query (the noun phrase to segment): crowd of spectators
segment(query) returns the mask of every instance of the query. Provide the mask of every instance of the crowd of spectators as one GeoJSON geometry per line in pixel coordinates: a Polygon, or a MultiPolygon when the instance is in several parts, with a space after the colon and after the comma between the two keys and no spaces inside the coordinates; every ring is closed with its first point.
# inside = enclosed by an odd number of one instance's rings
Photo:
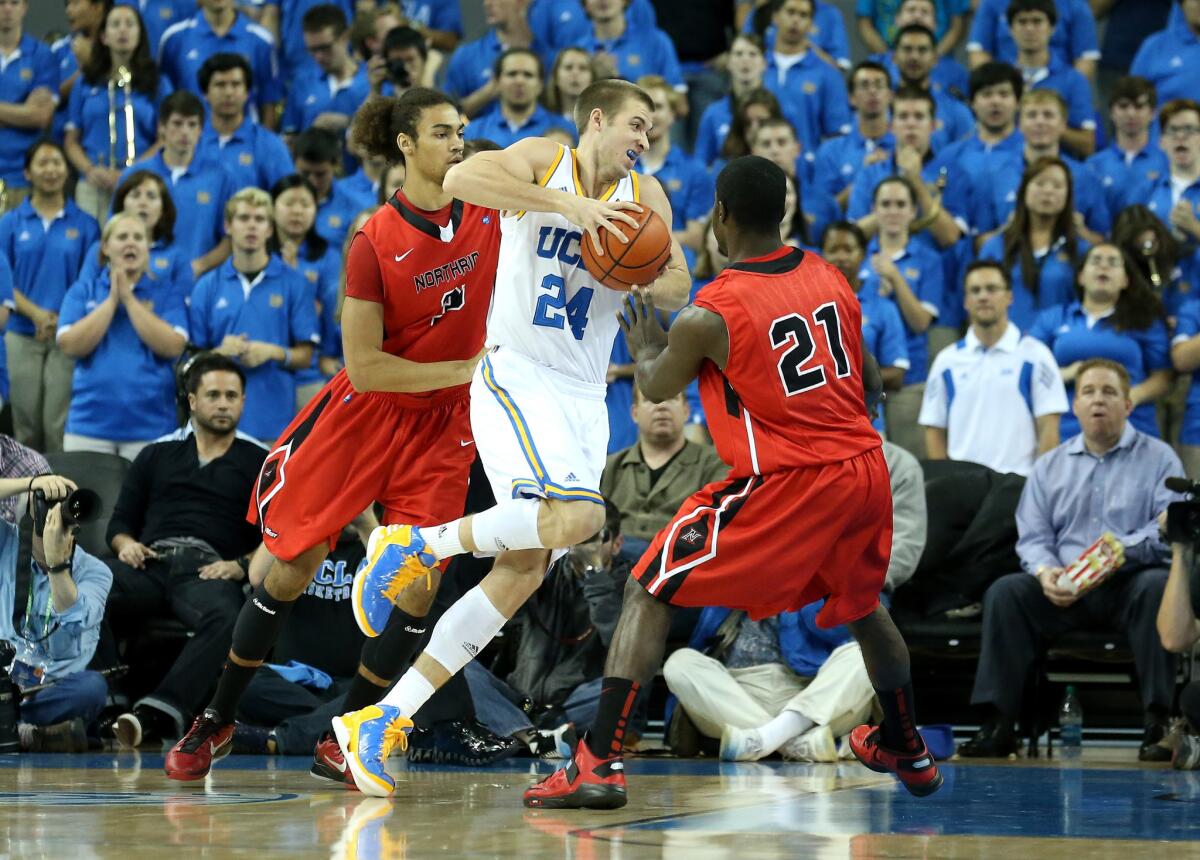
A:
{"type": "MultiPolygon", "coordinates": [[[[1147,716],[1142,756],[1158,757],[1172,708],[1172,662],[1152,624],[1166,585],[1169,549],[1157,525],[1172,495],[1158,488],[1166,474],[1200,478],[1200,282],[1200,0],[855,0],[482,0],[485,33],[466,41],[459,2],[442,0],[64,0],[70,33],[43,42],[24,29],[30,0],[0,0],[0,394],[15,440],[0,435],[0,480],[21,480],[0,502],[6,524],[28,479],[53,472],[41,455],[86,451],[132,461],[109,527],[110,574],[101,587],[90,556],[77,562],[78,596],[29,590],[50,648],[81,624],[106,634],[72,633],[76,660],[46,663],[64,692],[92,657],[116,666],[145,616],[174,617],[192,636],[164,676],[107,722],[124,744],[179,735],[221,663],[258,544],[242,519],[252,480],[273,439],[343,362],[338,313],[347,240],[402,183],[404,167],[361,155],[346,132],[364,100],[434,85],[460,100],[470,147],[504,146],[533,135],[574,143],[573,99],[594,79],[619,76],[641,84],[656,107],[638,170],[660,178],[698,293],[725,265],[710,228],[715,173],[731,158],[756,153],[781,166],[790,185],[781,241],[829,258],[860,296],[864,343],[879,360],[888,397],[876,420],[897,482],[897,558],[888,595],[917,571],[927,522],[919,462],[965,462],[1028,479],[1015,514],[1021,572],[998,578],[983,597],[984,650],[972,700],[987,709],[966,754],[1011,752],[1021,684],[1043,639],[1103,619],[1129,629],[1147,716]],[[1125,578],[1077,601],[1059,585],[1061,570],[1105,531],[1125,545],[1125,578]],[[176,364],[205,351],[185,375],[176,364]]],[[[601,488],[611,504],[605,531],[558,563],[521,623],[519,654],[467,673],[480,723],[467,747],[555,753],[567,724],[586,720],[625,570],[684,498],[721,474],[697,393],[652,405],[635,390],[631,355],[619,335],[609,372],[610,457],[601,488]],[[487,730],[522,743],[488,747],[487,730]]],[[[706,612],[665,669],[680,712],[728,758],[835,758],[837,736],[870,710],[862,659],[843,632],[818,630],[811,608],[759,623],[706,612]]],[[[282,666],[246,704],[244,742],[264,751],[298,751],[315,729],[297,718],[332,708],[349,668],[317,659],[298,642],[277,652],[315,675],[282,666]]],[[[323,570],[310,592],[346,619],[354,557],[323,570]]],[[[95,678],[85,678],[73,710],[35,709],[96,724],[95,678]]],[[[21,640],[34,622],[14,604],[0,628],[21,640]]],[[[46,543],[32,563],[46,567],[66,550],[46,543]]]]}

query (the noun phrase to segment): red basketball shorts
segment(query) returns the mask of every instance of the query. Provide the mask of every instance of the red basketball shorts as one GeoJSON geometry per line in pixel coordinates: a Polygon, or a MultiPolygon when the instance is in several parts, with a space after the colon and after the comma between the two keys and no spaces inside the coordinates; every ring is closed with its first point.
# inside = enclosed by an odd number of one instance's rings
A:
{"type": "Polygon", "coordinates": [[[877,607],[889,562],[892,534],[892,500],[887,466],[881,449],[874,449],[843,462],[713,482],[690,497],[634,567],[633,576],[652,596],[676,606],[719,606],[744,610],[754,619],[799,609],[823,597],[828,600],[817,616],[818,624],[828,628],[863,618],[877,607]]]}
{"type": "Polygon", "coordinates": [[[330,381],[283,432],[264,463],[250,501],[247,520],[260,526],[267,548],[277,559],[290,560],[323,541],[332,548],[343,528],[376,501],[385,507],[384,523],[439,524],[462,516],[475,449],[471,432],[468,395],[445,404],[417,409],[399,405],[387,392],[355,392],[344,371],[330,381]]]}

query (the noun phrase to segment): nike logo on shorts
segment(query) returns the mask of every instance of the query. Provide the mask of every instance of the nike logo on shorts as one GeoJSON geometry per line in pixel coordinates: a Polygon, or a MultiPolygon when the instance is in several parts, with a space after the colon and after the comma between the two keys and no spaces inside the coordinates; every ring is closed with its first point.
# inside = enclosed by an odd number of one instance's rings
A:
{"type": "Polygon", "coordinates": [[[399,263],[403,261],[409,254],[411,254],[413,249],[410,249],[401,255],[395,255],[395,262],[399,263]]]}
{"type": "Polygon", "coordinates": [[[473,444],[473,440],[460,440],[460,447],[466,447],[473,444]]]}

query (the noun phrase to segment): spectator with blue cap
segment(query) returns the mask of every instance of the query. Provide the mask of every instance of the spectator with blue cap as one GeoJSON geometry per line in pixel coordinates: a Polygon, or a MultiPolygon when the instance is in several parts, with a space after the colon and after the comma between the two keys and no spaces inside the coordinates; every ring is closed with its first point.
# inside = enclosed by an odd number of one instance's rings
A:
{"type": "Polygon", "coordinates": [[[182,352],[188,340],[186,294],[169,280],[156,278],[150,270],[150,229],[134,213],[120,213],[109,220],[102,233],[100,253],[106,264],[97,277],[78,281],[68,290],[62,305],[56,339],[62,351],[76,361],[63,450],[116,454],[132,461],[145,446],[176,427],[174,361],[182,352]]]}
{"type": "Polygon", "coordinates": [[[5,333],[15,434],[19,442],[44,452],[62,451],[62,438],[71,392],[72,361],[54,344],[60,308],[68,288],[78,277],[86,251],[100,235],[97,222],[64,196],[69,169],[63,150],[50,140],[41,140],[29,148],[25,158],[25,174],[33,192],[19,207],[0,218],[0,251],[12,264],[16,313],[9,322],[5,333]]]}
{"type": "Polygon", "coordinates": [[[198,80],[209,109],[208,118],[197,146],[197,158],[216,161],[224,165],[232,177],[234,188],[257,187],[266,190],[281,178],[293,172],[291,155],[280,137],[254,120],[247,112],[246,107],[254,83],[252,68],[242,55],[218,52],[207,59],[198,73],[198,80]]]}
{"type": "Polygon", "coordinates": [[[143,156],[157,145],[158,105],[172,91],[169,82],[159,74],[153,60],[145,29],[136,10],[127,6],[114,6],[104,15],[99,35],[78,80],[72,88],[67,110],[64,147],[72,166],[80,177],[74,197],[81,209],[99,220],[107,216],[118,180],[132,152],[135,159],[143,156]],[[123,68],[132,77],[121,89],[113,90],[123,68]],[[126,103],[132,118],[133,141],[127,138],[126,103]]]}
{"type": "Polygon", "coordinates": [[[162,146],[156,154],[127,168],[121,177],[121,184],[135,171],[148,170],[162,177],[168,186],[177,210],[188,213],[178,226],[177,243],[190,260],[195,279],[220,264],[230,253],[222,228],[222,208],[235,190],[233,177],[221,162],[201,157],[197,148],[202,132],[204,106],[193,93],[180,90],[169,95],[159,107],[158,128],[162,146]]]}
{"type": "Polygon", "coordinates": [[[303,276],[267,249],[273,230],[273,204],[268,193],[249,187],[238,192],[226,205],[224,225],[231,240],[232,258],[197,282],[189,306],[189,327],[193,343],[237,360],[246,373],[246,405],[242,428],[254,438],[269,442],[275,439],[295,414],[296,371],[309,365],[319,337],[316,316],[316,293],[303,276]]]}
{"type": "Polygon", "coordinates": [[[12,210],[20,204],[28,192],[29,181],[24,171],[24,159],[30,147],[50,124],[54,113],[58,82],[58,70],[49,47],[23,30],[23,23],[28,10],[28,0],[10,0],[0,5],[0,55],[4,60],[0,65],[0,180],[6,184],[5,210],[12,210]]]}

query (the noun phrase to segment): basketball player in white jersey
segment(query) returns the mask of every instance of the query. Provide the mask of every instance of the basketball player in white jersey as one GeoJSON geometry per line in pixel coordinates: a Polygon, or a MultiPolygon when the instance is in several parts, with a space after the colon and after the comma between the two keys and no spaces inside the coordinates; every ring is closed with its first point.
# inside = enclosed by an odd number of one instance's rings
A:
{"type": "MultiPolygon", "coordinates": [[[[607,449],[606,372],[618,327],[617,314],[627,294],[608,289],[589,276],[579,254],[584,232],[596,240],[603,229],[624,240],[614,221],[637,225],[628,213],[648,206],[672,224],[669,200],[656,179],[632,172],[639,155],[647,149],[654,104],[645,92],[625,80],[605,80],[590,85],[579,97],[574,114],[581,141],[575,151],[543,138],[524,139],[502,151],[481,153],[448,171],[444,187],[458,199],[502,210],[500,251],[486,344],[489,351],[474,375],[471,391],[471,421],[474,438],[498,504],[487,511],[435,527],[394,526],[376,531],[352,595],[363,632],[382,631],[399,592],[443,559],[466,552],[498,555],[492,572],[445,613],[434,629],[427,649],[379,704],[333,719],[334,730],[360,790],[385,797],[395,786],[382,765],[394,747],[405,748],[412,715],[444,683],[478,654],[539,586],[551,561],[569,546],[589,539],[604,526],[604,505],[598,489],[607,449]]],[[[690,279],[680,246],[673,241],[669,261],[649,289],[658,307],[681,308],[689,296],[690,279]]]]}

